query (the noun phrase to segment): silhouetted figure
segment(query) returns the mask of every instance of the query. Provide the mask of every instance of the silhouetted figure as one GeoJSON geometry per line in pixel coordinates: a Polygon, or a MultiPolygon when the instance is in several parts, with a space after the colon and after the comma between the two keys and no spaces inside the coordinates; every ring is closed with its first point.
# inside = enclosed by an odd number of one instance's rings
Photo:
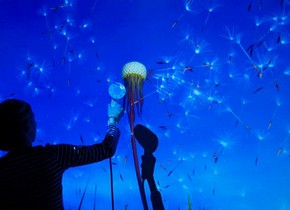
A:
{"type": "Polygon", "coordinates": [[[108,104],[108,125],[106,135],[102,143],[96,144],[89,146],[78,146],[65,144],[40,146],[33,147],[32,144],[35,139],[36,133],[36,124],[32,110],[29,104],[23,101],[15,99],[10,99],[0,103],[0,150],[9,151],[6,155],[0,158],[0,209],[7,210],[27,210],[63,209],[62,190],[62,177],[65,170],[69,168],[97,162],[113,156],[116,149],[120,134],[117,123],[122,116],[123,110],[119,104],[112,107],[108,104]]]}
{"type": "Polygon", "coordinates": [[[153,210],[164,210],[164,208],[161,195],[156,186],[153,174],[154,174],[154,169],[156,161],[156,158],[154,157],[152,153],[157,149],[158,143],[158,139],[156,135],[150,130],[142,125],[139,124],[135,126],[134,131],[134,135],[137,140],[139,143],[144,149],[144,155],[141,156],[142,161],[141,165],[142,171],[141,175],[144,183],[145,180],[147,180],[150,189],[151,195],[151,199],[153,210]]]}

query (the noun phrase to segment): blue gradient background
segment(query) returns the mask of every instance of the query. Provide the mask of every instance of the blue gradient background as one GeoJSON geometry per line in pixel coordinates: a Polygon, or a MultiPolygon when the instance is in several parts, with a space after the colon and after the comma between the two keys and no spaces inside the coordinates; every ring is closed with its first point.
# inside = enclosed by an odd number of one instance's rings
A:
{"type": "MultiPolygon", "coordinates": [[[[36,145],[64,143],[82,145],[81,136],[85,144],[100,142],[105,135],[107,120],[107,105],[111,100],[107,91],[111,82],[122,82],[121,68],[128,62],[137,60],[146,66],[149,74],[142,90],[145,96],[142,118],[136,117],[136,123],[143,123],[159,136],[159,145],[156,153],[155,179],[166,209],[189,209],[188,199],[192,209],[223,210],[290,210],[290,161],[289,156],[290,118],[290,75],[289,56],[290,50],[289,1],[268,0],[206,1],[189,0],[185,1],[173,0],[65,0],[37,0],[0,0],[0,41],[0,99],[15,98],[23,99],[31,103],[36,115],[38,127],[36,145]],[[251,56],[248,47],[253,44],[254,48],[251,56]],[[193,71],[183,71],[189,66],[193,71]],[[29,64],[35,65],[29,69],[29,64]],[[259,78],[258,71],[262,73],[259,78]]],[[[81,209],[110,209],[111,201],[110,193],[109,160],[91,165],[69,169],[63,177],[65,209],[78,209],[87,182],[88,186],[81,209]]],[[[116,209],[142,209],[133,161],[128,118],[126,113],[120,123],[122,133],[116,153],[113,158],[115,201],[116,209]]],[[[142,148],[138,146],[138,156],[143,154],[142,148]]],[[[151,198],[146,184],[147,201],[151,198]]]]}

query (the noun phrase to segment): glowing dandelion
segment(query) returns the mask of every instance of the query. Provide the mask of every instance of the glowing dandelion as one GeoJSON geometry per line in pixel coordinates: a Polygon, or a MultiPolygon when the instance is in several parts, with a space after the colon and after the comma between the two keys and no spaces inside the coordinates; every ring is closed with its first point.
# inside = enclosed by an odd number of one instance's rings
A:
{"type": "Polygon", "coordinates": [[[233,149],[233,148],[237,143],[236,139],[233,137],[233,133],[230,131],[225,134],[218,136],[218,138],[213,141],[216,141],[218,143],[219,147],[217,151],[217,153],[221,154],[219,153],[227,154],[227,152],[233,149]]]}

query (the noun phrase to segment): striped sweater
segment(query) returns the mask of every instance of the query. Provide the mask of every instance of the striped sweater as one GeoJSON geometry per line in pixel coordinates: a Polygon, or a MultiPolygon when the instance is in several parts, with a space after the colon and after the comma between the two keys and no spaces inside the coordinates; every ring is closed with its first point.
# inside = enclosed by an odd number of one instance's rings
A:
{"type": "Polygon", "coordinates": [[[79,166],[97,162],[113,156],[120,136],[120,131],[115,125],[109,125],[107,131],[106,136],[102,143],[89,146],[77,146],[65,144],[40,146],[32,147],[20,152],[11,152],[0,159],[0,210],[12,210],[25,209],[34,210],[59,209],[63,209],[62,192],[62,177],[65,170],[71,167],[79,166]]]}

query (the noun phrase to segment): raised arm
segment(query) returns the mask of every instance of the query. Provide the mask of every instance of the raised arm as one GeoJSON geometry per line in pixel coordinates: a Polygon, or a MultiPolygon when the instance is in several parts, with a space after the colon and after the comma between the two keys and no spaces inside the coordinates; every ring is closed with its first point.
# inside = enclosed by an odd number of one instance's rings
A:
{"type": "Polygon", "coordinates": [[[79,146],[64,144],[48,146],[46,147],[50,147],[52,150],[56,160],[61,164],[62,168],[66,168],[84,165],[100,161],[113,156],[116,150],[120,135],[120,131],[117,125],[119,121],[123,114],[123,108],[119,104],[115,104],[113,108],[109,103],[108,108],[108,125],[105,138],[102,143],[96,144],[89,146],[79,146]]]}

